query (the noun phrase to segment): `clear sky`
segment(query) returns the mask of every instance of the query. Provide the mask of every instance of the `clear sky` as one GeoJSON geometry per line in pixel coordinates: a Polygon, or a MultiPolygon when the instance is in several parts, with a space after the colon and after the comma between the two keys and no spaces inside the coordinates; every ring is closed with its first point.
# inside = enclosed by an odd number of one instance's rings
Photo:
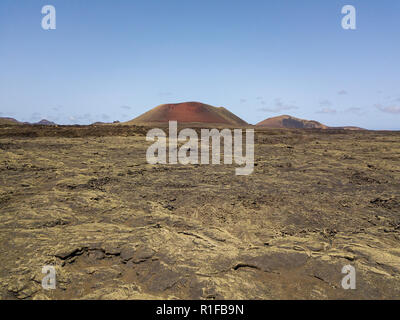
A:
{"type": "Polygon", "coordinates": [[[245,120],[253,124],[272,116],[287,114],[307,119],[314,119],[331,126],[352,125],[373,129],[400,129],[400,0],[229,0],[29,0],[0,0],[0,116],[11,116],[21,121],[37,121],[44,118],[63,124],[87,124],[97,121],[130,120],[158,104],[174,102],[197,101],[227,108],[245,120]],[[347,4],[354,5],[357,11],[357,30],[344,30],[341,25],[341,8],[347,4]],[[42,6],[52,4],[56,10],[56,30],[42,30],[42,6]]]}

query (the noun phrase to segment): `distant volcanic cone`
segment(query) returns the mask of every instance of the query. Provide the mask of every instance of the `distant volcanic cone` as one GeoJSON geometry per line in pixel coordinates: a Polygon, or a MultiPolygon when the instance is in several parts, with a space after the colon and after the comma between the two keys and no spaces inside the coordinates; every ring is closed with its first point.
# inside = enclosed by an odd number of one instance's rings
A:
{"type": "Polygon", "coordinates": [[[42,119],[42,120],[36,123],[33,124],[42,125],[55,125],[57,124],[53,122],[45,119],[42,119]]]}
{"type": "Polygon", "coordinates": [[[22,124],[22,123],[13,118],[7,117],[0,117],[0,125],[6,124],[10,125],[8,124],[22,124]]]}
{"type": "Polygon", "coordinates": [[[213,107],[213,106],[197,102],[183,102],[185,103],[167,104],[163,104],[156,107],[136,118],[126,123],[129,124],[144,124],[161,123],[171,121],[198,123],[207,123],[233,125],[248,125],[245,121],[235,115],[223,107],[213,107]]]}
{"type": "Polygon", "coordinates": [[[328,129],[329,127],[316,121],[312,120],[306,120],[297,118],[287,115],[283,115],[277,117],[269,118],[255,125],[259,127],[272,128],[289,128],[304,129],[315,128],[324,129],[328,129]]]}

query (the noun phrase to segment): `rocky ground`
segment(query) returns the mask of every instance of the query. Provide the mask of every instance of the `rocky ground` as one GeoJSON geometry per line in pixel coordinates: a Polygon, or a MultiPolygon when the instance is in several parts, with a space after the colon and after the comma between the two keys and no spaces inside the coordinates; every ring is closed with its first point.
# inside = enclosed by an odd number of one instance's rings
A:
{"type": "Polygon", "coordinates": [[[234,165],[151,165],[146,163],[145,152],[150,143],[145,142],[145,128],[120,126],[78,127],[0,126],[0,298],[5,299],[352,299],[379,299],[398,298],[400,291],[400,132],[273,130],[257,131],[255,145],[256,168],[250,176],[234,176],[234,165]],[[356,268],[356,290],[344,290],[341,285],[342,267],[350,264],[356,268]],[[56,269],[57,289],[42,290],[43,265],[53,265],[56,269]]]}

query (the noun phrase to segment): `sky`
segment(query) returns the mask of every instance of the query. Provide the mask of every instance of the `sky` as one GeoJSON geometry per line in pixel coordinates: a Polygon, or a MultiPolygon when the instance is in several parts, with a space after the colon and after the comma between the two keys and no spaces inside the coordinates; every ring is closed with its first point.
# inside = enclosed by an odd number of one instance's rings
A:
{"type": "Polygon", "coordinates": [[[352,125],[370,129],[400,130],[400,1],[396,0],[245,0],[56,0],[0,0],[0,116],[10,116],[22,121],[36,122],[44,118],[62,124],[88,124],[98,121],[127,121],[160,104],[193,101],[225,107],[249,123],[255,124],[267,118],[283,114],[319,121],[330,126],[352,125]],[[56,30],[42,29],[43,5],[53,5],[56,10],[56,30]],[[356,10],[356,30],[342,29],[343,5],[353,5],[356,10]]]}

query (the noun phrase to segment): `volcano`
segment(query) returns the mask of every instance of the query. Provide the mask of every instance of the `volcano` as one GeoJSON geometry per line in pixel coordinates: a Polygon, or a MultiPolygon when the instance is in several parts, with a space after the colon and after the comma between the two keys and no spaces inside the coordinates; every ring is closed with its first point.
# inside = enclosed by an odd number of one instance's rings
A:
{"type": "Polygon", "coordinates": [[[256,124],[256,126],[270,128],[285,128],[308,129],[317,128],[320,129],[328,129],[329,127],[319,122],[312,120],[306,120],[297,118],[287,115],[283,115],[281,116],[273,117],[265,120],[256,124]]]}
{"type": "Polygon", "coordinates": [[[189,123],[207,123],[244,126],[249,124],[223,107],[216,107],[198,102],[182,102],[184,103],[167,104],[163,104],[156,107],[130,121],[126,122],[126,124],[145,124],[164,123],[170,121],[175,121],[189,123]]]}
{"type": "Polygon", "coordinates": [[[38,125],[57,125],[57,124],[53,122],[46,119],[42,119],[42,120],[33,124],[38,125]]]}
{"type": "Polygon", "coordinates": [[[354,131],[359,130],[367,130],[362,128],[354,126],[347,126],[333,127],[327,126],[317,121],[313,120],[307,120],[298,118],[288,115],[282,115],[275,117],[269,118],[256,124],[257,127],[272,128],[277,128],[300,129],[327,129],[350,130],[354,131]]]}
{"type": "Polygon", "coordinates": [[[6,125],[15,124],[20,124],[22,123],[17,120],[13,118],[9,117],[0,117],[0,125],[3,125],[8,124],[6,125]]]}

